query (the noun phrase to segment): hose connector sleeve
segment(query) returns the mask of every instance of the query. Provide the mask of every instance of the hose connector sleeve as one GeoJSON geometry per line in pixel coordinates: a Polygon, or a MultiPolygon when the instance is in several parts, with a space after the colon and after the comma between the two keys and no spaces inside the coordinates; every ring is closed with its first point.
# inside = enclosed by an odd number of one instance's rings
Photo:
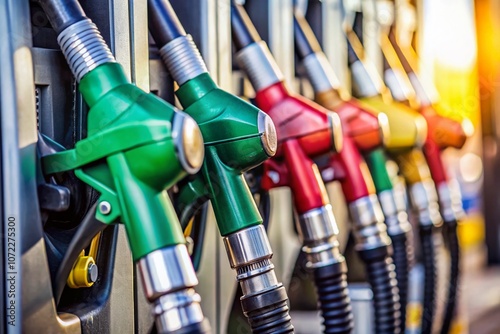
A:
{"type": "Polygon", "coordinates": [[[96,26],[90,19],[84,19],[69,26],[58,35],[57,40],[68,63],[73,74],[76,78],[78,82],[88,73],[100,65],[107,63],[114,63],[116,61],[96,26]]]}
{"type": "Polygon", "coordinates": [[[240,50],[236,55],[236,59],[240,67],[244,70],[255,90],[257,92],[274,84],[283,81],[284,77],[275,60],[271,54],[267,45],[263,40],[249,45],[240,50]]]}
{"type": "Polygon", "coordinates": [[[203,73],[208,73],[205,63],[200,53],[191,36],[192,35],[184,35],[176,38],[162,47],[159,52],[172,77],[178,84],[180,86],[203,73]]]}
{"type": "Polygon", "coordinates": [[[273,265],[271,262],[272,252],[265,229],[262,223],[236,232],[224,237],[224,242],[231,266],[237,271],[237,279],[242,289],[241,303],[243,311],[249,322],[253,333],[269,334],[274,333],[293,333],[294,329],[292,325],[287,303],[288,299],[286,291],[282,283],[277,280],[273,265]]]}

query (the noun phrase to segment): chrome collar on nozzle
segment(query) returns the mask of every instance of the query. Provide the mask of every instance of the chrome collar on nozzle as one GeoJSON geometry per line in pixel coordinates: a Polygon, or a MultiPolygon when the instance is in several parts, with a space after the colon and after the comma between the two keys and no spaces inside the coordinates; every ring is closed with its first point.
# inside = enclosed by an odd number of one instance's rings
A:
{"type": "Polygon", "coordinates": [[[276,83],[284,80],[284,76],[275,61],[267,45],[264,41],[260,41],[251,44],[245,47],[236,54],[236,59],[238,63],[245,71],[255,90],[255,91],[259,91],[276,83]]]}
{"type": "Polygon", "coordinates": [[[67,60],[72,72],[76,78],[78,82],[89,72],[100,65],[116,61],[101,35],[95,24],[89,19],[84,19],[67,27],[58,35],[57,40],[61,48],[63,53],[67,60]]]}
{"type": "Polygon", "coordinates": [[[368,195],[370,196],[363,197],[349,204],[349,209],[354,225],[354,235],[356,239],[356,249],[359,251],[363,251],[387,246],[391,244],[384,221],[384,216],[380,204],[376,195],[368,195]]]}
{"type": "Polygon", "coordinates": [[[203,322],[204,318],[200,305],[201,297],[194,291],[193,287],[197,285],[198,282],[186,245],[177,245],[165,248],[150,253],[143,258],[139,260],[138,265],[147,299],[154,305],[154,312],[158,333],[169,333],[203,322]]]}
{"type": "Polygon", "coordinates": [[[337,237],[339,232],[332,209],[331,205],[327,205],[322,207],[312,210],[300,215],[298,227],[299,233],[303,241],[303,250],[307,256],[308,260],[308,266],[314,268],[328,265],[333,263],[337,263],[343,261],[343,257],[340,253],[337,237]]]}

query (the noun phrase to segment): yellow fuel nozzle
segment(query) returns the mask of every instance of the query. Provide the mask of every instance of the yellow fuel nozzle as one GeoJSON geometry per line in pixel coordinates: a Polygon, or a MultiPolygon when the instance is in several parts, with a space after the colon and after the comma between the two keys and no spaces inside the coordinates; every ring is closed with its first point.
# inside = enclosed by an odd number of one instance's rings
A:
{"type": "Polygon", "coordinates": [[[67,285],[71,288],[75,289],[79,288],[90,287],[97,281],[98,273],[98,268],[94,260],[97,255],[98,247],[101,234],[102,233],[98,233],[91,241],[90,247],[88,255],[85,255],[85,251],[83,249],[73,267],[68,277],[67,281],[67,285]]]}
{"type": "Polygon", "coordinates": [[[392,101],[386,101],[383,96],[379,95],[361,99],[362,103],[366,104],[372,110],[378,111],[380,113],[384,113],[387,117],[389,129],[389,134],[384,143],[385,148],[391,152],[410,149],[414,147],[421,147],[425,142],[427,134],[427,124],[425,118],[416,111],[404,104],[392,101]]]}

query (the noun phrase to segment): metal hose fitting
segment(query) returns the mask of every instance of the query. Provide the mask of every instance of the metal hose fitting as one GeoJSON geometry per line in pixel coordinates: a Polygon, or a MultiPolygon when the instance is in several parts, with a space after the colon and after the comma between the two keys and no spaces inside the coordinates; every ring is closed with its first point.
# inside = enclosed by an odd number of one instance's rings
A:
{"type": "Polygon", "coordinates": [[[316,52],[310,54],[303,59],[302,63],[306,71],[307,71],[308,77],[314,90],[316,93],[323,92],[333,89],[337,89],[341,86],[340,82],[328,61],[325,54],[322,52],[316,52]]]}
{"type": "Polygon", "coordinates": [[[331,205],[327,205],[307,212],[299,216],[299,224],[298,229],[303,241],[303,250],[308,260],[307,266],[312,270],[317,291],[319,307],[323,318],[324,333],[351,333],[353,329],[353,317],[347,285],[347,268],[345,260],[340,252],[339,245],[337,238],[338,230],[333,214],[331,205]]]}
{"type": "Polygon", "coordinates": [[[276,62],[271,54],[267,44],[263,41],[259,41],[246,46],[236,54],[236,60],[239,66],[244,70],[253,86],[255,91],[259,91],[276,83],[284,80],[284,77],[276,62]]]}
{"type": "Polygon", "coordinates": [[[390,237],[403,234],[410,232],[412,228],[410,222],[409,224],[408,215],[406,211],[399,208],[396,202],[395,195],[394,191],[392,189],[383,191],[378,194],[378,199],[385,219],[384,220],[387,227],[387,232],[390,237]]]}
{"type": "Polygon", "coordinates": [[[354,234],[356,241],[356,250],[360,251],[389,246],[391,244],[384,221],[384,216],[380,204],[376,195],[368,195],[370,196],[363,197],[349,204],[349,211],[352,217],[354,224],[354,234]]]}
{"type": "Polygon", "coordinates": [[[412,208],[417,213],[418,221],[420,226],[433,226],[437,227],[441,226],[442,220],[439,209],[438,196],[434,184],[432,180],[421,181],[410,186],[409,193],[410,201],[412,208]]]}
{"type": "Polygon", "coordinates": [[[200,304],[201,298],[193,289],[198,282],[186,245],[176,245],[155,251],[140,259],[138,264],[146,296],[149,302],[153,303],[153,309],[158,333],[178,334],[183,333],[210,333],[210,327],[204,316],[200,304]]]}
{"type": "Polygon", "coordinates": [[[400,300],[401,314],[400,331],[404,334],[406,327],[406,307],[408,299],[408,295],[409,273],[414,262],[414,251],[411,243],[412,235],[412,227],[408,220],[408,215],[403,206],[397,204],[394,190],[387,190],[379,193],[378,196],[385,219],[385,223],[387,226],[387,232],[391,239],[393,247],[393,258],[400,300]]]}
{"type": "Polygon", "coordinates": [[[365,262],[368,281],[371,286],[373,293],[375,316],[375,333],[400,333],[401,319],[399,297],[395,269],[390,252],[391,241],[387,233],[386,227],[384,224],[384,218],[380,204],[376,195],[371,195],[359,199],[349,204],[349,209],[354,225],[354,234],[356,241],[356,248],[361,258],[365,262]]]}
{"type": "Polygon", "coordinates": [[[100,65],[107,63],[114,63],[116,61],[96,26],[90,19],[84,19],[69,26],[58,35],[57,40],[68,63],[73,74],[76,78],[78,82],[89,72],[100,65]]]}
{"type": "Polygon", "coordinates": [[[286,291],[282,283],[277,280],[273,265],[270,259],[273,255],[265,229],[263,225],[256,225],[231,234],[223,238],[231,267],[237,271],[237,280],[240,284],[243,295],[240,299],[243,311],[249,322],[253,333],[293,333],[294,331],[289,314],[289,309],[287,304],[288,298],[286,291]]]}
{"type": "Polygon", "coordinates": [[[208,72],[204,61],[200,53],[191,36],[189,35],[180,36],[163,46],[161,48],[159,52],[172,77],[178,84],[180,86],[201,74],[208,72]]]}

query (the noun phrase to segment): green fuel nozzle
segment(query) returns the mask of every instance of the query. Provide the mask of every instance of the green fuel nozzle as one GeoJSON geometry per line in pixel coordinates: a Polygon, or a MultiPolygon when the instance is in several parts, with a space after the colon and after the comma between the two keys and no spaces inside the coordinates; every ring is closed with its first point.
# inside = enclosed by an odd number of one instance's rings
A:
{"type": "Polygon", "coordinates": [[[96,26],[88,19],[77,1],[39,0],[58,35],[58,42],[79,85],[79,89],[89,107],[86,138],[76,143],[75,148],[43,157],[44,174],[52,174],[73,170],[76,176],[100,192],[97,219],[108,224],[119,222],[124,223],[134,260],[138,263],[146,296],[154,306],[158,333],[172,333],[181,329],[205,332],[210,329],[200,307],[200,298],[193,289],[198,282],[175,211],[165,191],[188,174],[196,173],[201,167],[203,159],[203,141],[200,130],[193,119],[152,94],[146,93],[131,83],[103,40],[96,26]],[[175,314],[179,315],[180,321],[170,321],[175,314]]]}
{"type": "Polygon", "coordinates": [[[181,216],[181,223],[186,224],[193,212],[193,208],[203,200],[210,200],[227,252],[231,267],[237,271],[237,279],[241,286],[243,294],[241,301],[243,310],[254,332],[259,333],[292,333],[293,329],[288,312],[287,302],[288,298],[283,284],[277,280],[271,260],[272,252],[260,215],[248,186],[243,176],[244,172],[262,163],[276,153],[277,145],[276,131],[271,118],[257,108],[237,97],[224,91],[217,86],[208,73],[206,66],[191,36],[186,34],[170,3],[165,0],[148,0],[149,29],[160,50],[160,54],[168,70],[179,86],[176,94],[185,112],[194,118],[200,127],[205,143],[205,159],[201,170],[194,179],[181,187],[177,203],[181,216]]]}

